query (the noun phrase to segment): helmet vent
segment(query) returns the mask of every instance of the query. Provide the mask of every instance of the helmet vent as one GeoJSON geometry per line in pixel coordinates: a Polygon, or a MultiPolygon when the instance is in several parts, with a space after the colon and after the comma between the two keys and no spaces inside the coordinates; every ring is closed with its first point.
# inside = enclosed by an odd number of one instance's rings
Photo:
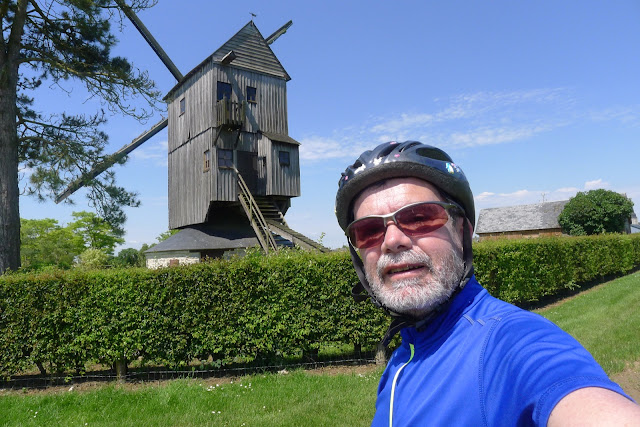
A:
{"type": "Polygon", "coordinates": [[[416,150],[416,154],[420,156],[442,161],[448,162],[452,162],[452,160],[446,153],[441,150],[434,147],[421,147],[416,150]]]}

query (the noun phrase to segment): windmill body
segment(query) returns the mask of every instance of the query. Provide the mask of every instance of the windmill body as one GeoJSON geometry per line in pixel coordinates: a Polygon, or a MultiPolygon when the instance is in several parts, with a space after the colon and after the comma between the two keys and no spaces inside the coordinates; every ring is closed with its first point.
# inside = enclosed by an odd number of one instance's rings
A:
{"type": "Polygon", "coordinates": [[[291,79],[252,20],[210,56],[188,73],[165,97],[168,107],[169,228],[183,230],[147,252],[148,266],[156,266],[195,261],[204,257],[218,257],[227,251],[261,244],[266,250],[269,245],[261,241],[260,235],[277,243],[324,250],[322,246],[288,228],[284,218],[293,197],[300,196],[299,143],[288,135],[286,83],[291,79]],[[252,217],[257,214],[264,222],[252,217]]]}
{"type": "Polygon", "coordinates": [[[206,222],[214,219],[217,210],[238,204],[238,187],[234,166],[244,179],[255,197],[267,198],[285,213],[291,197],[300,196],[299,143],[288,136],[286,83],[290,78],[254,24],[250,22],[225,44],[185,76],[167,95],[169,127],[168,135],[169,183],[169,226],[173,229],[206,222]],[[225,64],[222,60],[231,53],[236,58],[225,64]]]}
{"type": "Polygon", "coordinates": [[[311,250],[328,251],[322,245],[289,228],[284,219],[293,197],[300,196],[299,143],[288,135],[286,84],[291,78],[269,46],[292,25],[291,20],[265,39],[252,20],[211,55],[183,77],[180,72],[132,10],[121,1],[117,1],[122,9],[178,81],[165,97],[169,116],[72,183],[55,201],[60,202],[168,125],[168,175],[169,228],[181,231],[146,252],[148,268],[197,262],[206,257],[221,257],[227,252],[259,245],[266,253],[280,245],[295,246],[311,250]]]}

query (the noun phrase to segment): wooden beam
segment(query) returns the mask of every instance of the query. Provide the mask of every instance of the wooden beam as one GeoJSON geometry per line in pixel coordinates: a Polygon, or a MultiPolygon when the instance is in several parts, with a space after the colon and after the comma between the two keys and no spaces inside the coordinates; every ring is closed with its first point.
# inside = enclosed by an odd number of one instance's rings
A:
{"type": "Polygon", "coordinates": [[[168,126],[168,119],[164,118],[150,129],[139,136],[130,143],[111,155],[105,158],[105,160],[97,164],[88,172],[69,184],[65,191],[56,197],[55,202],[60,203],[97,176],[112,166],[142,144],[168,126]]]}
{"type": "Polygon", "coordinates": [[[227,65],[237,58],[237,57],[234,51],[232,50],[226,54],[221,60],[221,64],[223,65],[227,65]]]}
{"type": "Polygon", "coordinates": [[[271,44],[287,31],[292,24],[292,20],[290,20],[264,40],[268,43],[269,46],[271,44]]]}
{"type": "Polygon", "coordinates": [[[183,75],[169,57],[157,41],[131,8],[122,0],[115,0],[120,8],[130,20],[143,37],[151,47],[165,65],[176,79],[179,83],[183,79],[183,75]]]}

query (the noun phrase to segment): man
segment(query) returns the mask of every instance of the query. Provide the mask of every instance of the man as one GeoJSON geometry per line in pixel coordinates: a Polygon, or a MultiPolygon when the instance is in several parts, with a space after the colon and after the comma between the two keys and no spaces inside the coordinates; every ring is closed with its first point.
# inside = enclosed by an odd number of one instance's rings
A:
{"type": "Polygon", "coordinates": [[[640,425],[640,409],[603,371],[588,352],[574,339],[546,319],[491,297],[478,283],[473,275],[471,239],[475,220],[473,196],[462,170],[440,149],[414,141],[386,143],[364,153],[342,174],[336,198],[336,214],[340,225],[348,236],[353,262],[363,288],[375,304],[388,311],[394,319],[385,338],[386,344],[398,330],[402,337],[402,344],[393,354],[381,379],[373,425],[453,425],[457,426],[536,425],[640,425]]]}

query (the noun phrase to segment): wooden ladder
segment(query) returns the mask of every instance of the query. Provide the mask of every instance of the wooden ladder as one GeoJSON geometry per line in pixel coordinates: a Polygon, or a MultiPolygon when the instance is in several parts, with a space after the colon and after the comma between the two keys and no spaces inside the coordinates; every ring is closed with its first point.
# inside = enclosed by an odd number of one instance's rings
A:
{"type": "Polygon", "coordinates": [[[238,179],[238,197],[241,204],[259,241],[261,246],[265,253],[269,253],[270,249],[275,251],[277,247],[275,240],[267,223],[249,189],[241,175],[235,167],[234,170],[238,179]]]}

